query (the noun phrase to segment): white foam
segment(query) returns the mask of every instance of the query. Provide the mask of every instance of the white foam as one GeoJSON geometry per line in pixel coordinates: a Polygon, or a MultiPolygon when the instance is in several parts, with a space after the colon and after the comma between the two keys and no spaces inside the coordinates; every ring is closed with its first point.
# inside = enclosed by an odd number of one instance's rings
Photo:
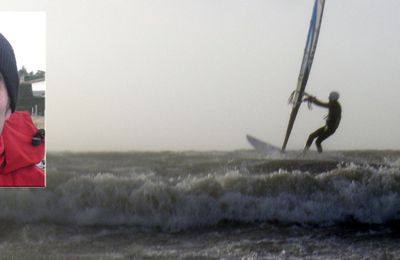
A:
{"type": "Polygon", "coordinates": [[[168,230],[179,230],[193,227],[214,225],[223,220],[250,222],[261,221],[274,221],[304,223],[329,224],[346,220],[350,216],[356,220],[365,223],[384,223],[390,220],[400,220],[400,172],[396,169],[382,169],[364,168],[355,164],[318,175],[308,173],[279,171],[269,175],[254,175],[237,171],[228,171],[225,175],[211,174],[203,177],[189,176],[176,179],[172,182],[153,175],[143,175],[121,176],[110,173],[101,173],[83,176],[74,175],[56,186],[50,186],[44,190],[0,190],[2,199],[0,203],[0,218],[22,222],[39,222],[72,223],[84,225],[131,225],[168,230]]]}

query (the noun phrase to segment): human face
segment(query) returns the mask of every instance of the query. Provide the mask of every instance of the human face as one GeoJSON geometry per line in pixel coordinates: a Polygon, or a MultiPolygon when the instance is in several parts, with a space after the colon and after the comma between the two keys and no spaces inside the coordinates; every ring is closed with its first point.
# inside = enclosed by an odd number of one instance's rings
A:
{"type": "Polygon", "coordinates": [[[10,107],[8,94],[4,79],[0,72],[0,134],[2,133],[5,122],[11,115],[11,109],[10,107]]]}

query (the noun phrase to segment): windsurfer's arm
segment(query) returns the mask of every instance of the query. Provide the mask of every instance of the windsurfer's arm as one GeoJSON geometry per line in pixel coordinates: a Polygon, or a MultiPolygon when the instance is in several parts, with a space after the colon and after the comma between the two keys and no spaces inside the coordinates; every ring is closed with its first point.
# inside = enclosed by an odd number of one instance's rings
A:
{"type": "Polygon", "coordinates": [[[317,105],[322,107],[329,108],[329,103],[326,103],[322,102],[316,98],[314,96],[314,100],[313,98],[312,102],[317,105]]]}
{"type": "Polygon", "coordinates": [[[313,103],[317,105],[322,107],[329,108],[329,103],[325,103],[317,99],[315,96],[307,95],[307,96],[304,100],[304,101],[308,101],[313,103]]]}

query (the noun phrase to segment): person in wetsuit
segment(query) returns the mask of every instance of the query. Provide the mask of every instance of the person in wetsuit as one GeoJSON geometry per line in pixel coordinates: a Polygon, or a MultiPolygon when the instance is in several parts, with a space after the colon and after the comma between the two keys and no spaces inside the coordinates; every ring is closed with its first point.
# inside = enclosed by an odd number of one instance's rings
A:
{"type": "Polygon", "coordinates": [[[322,107],[328,108],[329,112],[326,118],[326,125],[318,129],[310,134],[305,146],[304,153],[308,151],[315,138],[316,140],[316,144],[318,152],[321,153],[322,149],[321,143],[335,132],[339,125],[341,118],[341,113],[342,111],[340,103],[338,102],[339,96],[339,92],[334,91],[329,94],[329,102],[325,103],[320,101],[314,96],[308,95],[304,100],[315,104],[322,107]]]}

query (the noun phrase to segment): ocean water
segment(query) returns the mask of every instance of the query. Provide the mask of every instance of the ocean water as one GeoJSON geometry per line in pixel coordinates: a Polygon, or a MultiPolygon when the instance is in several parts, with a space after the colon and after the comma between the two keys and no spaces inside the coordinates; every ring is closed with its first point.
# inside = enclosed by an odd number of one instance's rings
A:
{"type": "Polygon", "coordinates": [[[321,155],[312,153],[298,159],[295,153],[286,157],[265,158],[251,151],[234,151],[230,152],[140,152],[118,153],[48,153],[47,158],[47,189],[0,189],[0,258],[5,259],[305,259],[400,259],[400,151],[363,151],[329,152],[321,155]]]}

